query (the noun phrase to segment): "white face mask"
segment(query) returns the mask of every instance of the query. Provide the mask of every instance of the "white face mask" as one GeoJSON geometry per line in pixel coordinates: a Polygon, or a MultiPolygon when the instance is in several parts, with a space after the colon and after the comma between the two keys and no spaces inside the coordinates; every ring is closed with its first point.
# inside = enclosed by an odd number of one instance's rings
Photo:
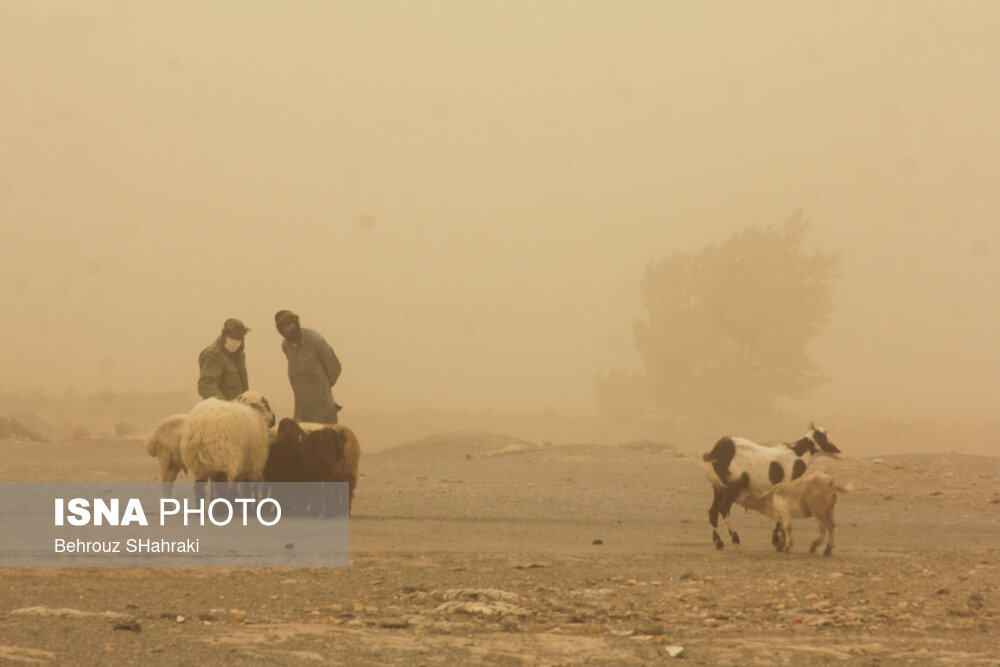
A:
{"type": "Polygon", "coordinates": [[[232,353],[236,352],[240,347],[242,345],[243,341],[239,339],[235,339],[227,337],[224,344],[226,350],[232,353]]]}

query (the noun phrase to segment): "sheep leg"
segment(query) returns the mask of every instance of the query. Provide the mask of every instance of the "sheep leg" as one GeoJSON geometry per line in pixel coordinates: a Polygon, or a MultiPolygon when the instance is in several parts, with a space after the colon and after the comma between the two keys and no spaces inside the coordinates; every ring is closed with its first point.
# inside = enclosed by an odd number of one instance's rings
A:
{"type": "Polygon", "coordinates": [[[180,471],[172,466],[170,460],[162,458],[160,459],[161,467],[161,493],[163,497],[170,497],[172,494],[172,487],[180,471]]]}
{"type": "Polygon", "coordinates": [[[787,541],[787,537],[780,521],[776,525],[772,534],[772,544],[777,552],[783,552],[787,541]]]}
{"type": "Polygon", "coordinates": [[[834,547],[836,528],[833,515],[833,508],[831,507],[826,519],[828,536],[827,545],[824,551],[824,556],[830,556],[834,547]]]}
{"type": "Polygon", "coordinates": [[[326,482],[323,484],[322,503],[322,516],[328,519],[334,516],[337,503],[337,498],[338,494],[335,493],[335,489],[334,482],[326,482]]]}
{"type": "Polygon", "coordinates": [[[210,485],[208,477],[200,477],[195,479],[194,489],[195,499],[199,504],[203,503],[206,499],[206,495],[210,497],[211,493],[210,485]]]}
{"type": "Polygon", "coordinates": [[[777,522],[773,530],[771,542],[774,547],[779,551],[781,551],[784,545],[785,537],[780,522],[777,522]]]}
{"type": "Polygon", "coordinates": [[[818,537],[812,541],[810,548],[810,553],[815,553],[820,544],[827,538],[827,525],[825,519],[817,516],[818,521],[819,531],[818,537]]]}
{"type": "Polygon", "coordinates": [[[736,532],[735,525],[730,515],[730,511],[733,504],[740,493],[743,487],[731,487],[725,491],[721,507],[721,513],[728,529],[733,545],[740,545],[740,539],[738,533],[736,532]]]}
{"type": "Polygon", "coordinates": [[[787,553],[791,550],[793,543],[791,524],[791,517],[782,517],[781,525],[785,537],[783,551],[787,553]]]}
{"type": "Polygon", "coordinates": [[[233,490],[240,498],[248,498],[256,500],[260,499],[258,483],[244,479],[236,480],[236,484],[233,486],[233,490]]]}
{"type": "Polygon", "coordinates": [[[723,498],[724,498],[724,493],[722,489],[713,486],[714,496],[713,503],[709,511],[709,518],[712,529],[712,538],[717,550],[724,550],[724,544],[717,531],[718,525],[718,519],[723,498]]]}
{"type": "Polygon", "coordinates": [[[226,492],[232,490],[232,486],[226,483],[229,481],[227,474],[223,472],[218,472],[211,475],[210,480],[213,483],[208,487],[210,491],[209,496],[209,504],[216,499],[220,498],[232,500],[231,498],[227,498],[226,492]]]}

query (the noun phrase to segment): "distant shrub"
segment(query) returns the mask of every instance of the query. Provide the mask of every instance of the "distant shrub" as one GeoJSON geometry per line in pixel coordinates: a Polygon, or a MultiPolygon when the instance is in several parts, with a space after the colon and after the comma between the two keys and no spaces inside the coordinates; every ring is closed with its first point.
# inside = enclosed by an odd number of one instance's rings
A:
{"type": "Polygon", "coordinates": [[[113,432],[116,437],[132,437],[137,431],[137,427],[134,423],[126,421],[119,421],[114,427],[113,432]]]}

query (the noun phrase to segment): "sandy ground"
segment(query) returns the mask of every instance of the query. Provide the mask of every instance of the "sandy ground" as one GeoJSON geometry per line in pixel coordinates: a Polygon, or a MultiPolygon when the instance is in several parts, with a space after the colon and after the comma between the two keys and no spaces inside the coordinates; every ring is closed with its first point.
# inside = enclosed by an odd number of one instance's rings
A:
{"type": "MultiPolygon", "coordinates": [[[[706,514],[712,495],[696,457],[634,448],[575,445],[546,447],[485,433],[452,433],[365,455],[350,528],[351,567],[299,569],[179,568],[0,569],[0,663],[80,665],[101,664],[485,664],[653,664],[680,660],[690,664],[1000,664],[1000,458],[948,454],[817,461],[814,466],[856,486],[838,504],[839,541],[832,557],[809,555],[806,547],[815,530],[813,520],[798,521],[797,545],[791,554],[777,554],[770,545],[770,521],[760,516],[735,512],[744,544],[717,552],[712,546],[706,514]]],[[[153,480],[158,469],[137,439],[51,443],[1,442],[0,480],[153,480]]]]}

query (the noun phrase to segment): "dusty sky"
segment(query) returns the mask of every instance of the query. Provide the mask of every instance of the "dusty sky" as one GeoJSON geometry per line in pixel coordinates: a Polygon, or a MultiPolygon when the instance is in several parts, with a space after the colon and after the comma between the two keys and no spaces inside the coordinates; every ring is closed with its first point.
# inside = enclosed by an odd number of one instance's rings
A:
{"type": "Polygon", "coordinates": [[[287,307],[330,340],[346,368],[334,395],[346,406],[591,410],[597,373],[637,366],[631,323],[642,314],[638,282],[649,261],[723,241],[742,227],[778,224],[798,206],[812,222],[809,244],[838,251],[844,264],[832,323],[812,351],[833,381],[799,408],[929,411],[984,417],[1000,404],[1000,75],[1000,4],[992,2],[700,3],[640,2],[128,2],[0,2],[0,331],[0,390],[91,391],[195,388],[198,351],[216,336],[225,317],[238,316],[254,329],[247,338],[250,382],[283,408],[291,400],[272,314],[287,307]]]}

